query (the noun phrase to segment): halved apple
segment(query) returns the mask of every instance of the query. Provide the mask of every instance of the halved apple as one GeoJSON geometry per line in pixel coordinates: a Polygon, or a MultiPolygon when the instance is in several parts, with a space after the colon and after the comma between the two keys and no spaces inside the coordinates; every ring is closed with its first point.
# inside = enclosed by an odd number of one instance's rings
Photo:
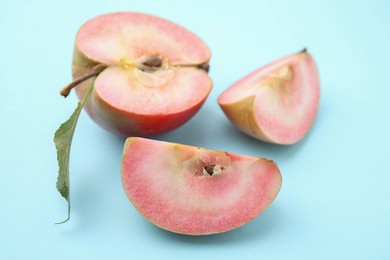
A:
{"type": "MultiPolygon", "coordinates": [[[[193,33],[176,24],[161,18],[145,14],[124,12],[104,15],[91,19],[82,26],[77,35],[75,45],[73,61],[73,78],[78,85],[76,91],[80,99],[84,96],[91,81],[88,77],[97,76],[94,82],[94,88],[91,96],[84,107],[92,119],[105,128],[115,133],[127,136],[133,135],[146,136],[163,133],[174,129],[186,122],[199,110],[212,88],[212,82],[208,75],[208,64],[210,57],[210,51],[206,44],[193,33]]],[[[65,89],[63,95],[67,96],[69,89],[65,89]]]]}
{"type": "Polygon", "coordinates": [[[218,103],[230,121],[243,132],[253,137],[266,142],[281,144],[292,144],[301,140],[306,134],[312,125],[318,109],[320,93],[320,86],[318,74],[314,60],[310,54],[305,50],[298,53],[280,59],[251,73],[234,84],[222,93],[218,99],[218,103]]]}
{"type": "Polygon", "coordinates": [[[261,158],[240,155],[219,151],[214,151],[196,147],[141,138],[132,137],[127,139],[124,147],[121,174],[122,182],[125,192],[132,203],[139,212],[150,221],[161,228],[177,233],[193,235],[200,235],[213,234],[228,231],[246,224],[265,210],[276,197],[281,187],[282,179],[277,165],[273,161],[261,158]]]}

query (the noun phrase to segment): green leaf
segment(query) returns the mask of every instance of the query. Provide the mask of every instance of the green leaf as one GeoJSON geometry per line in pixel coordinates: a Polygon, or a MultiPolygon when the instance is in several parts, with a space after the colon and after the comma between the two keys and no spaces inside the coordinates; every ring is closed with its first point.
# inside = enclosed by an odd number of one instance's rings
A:
{"type": "Polygon", "coordinates": [[[56,186],[61,196],[65,198],[68,204],[68,214],[67,219],[61,222],[55,224],[61,224],[67,222],[70,218],[70,210],[71,206],[70,199],[69,166],[70,150],[73,137],[79,116],[84,105],[87,99],[91,93],[94,85],[94,80],[93,80],[82,100],[78,104],[76,108],[68,120],[62,124],[55,133],[54,137],[54,141],[57,151],[57,157],[59,168],[59,172],[56,186]]]}

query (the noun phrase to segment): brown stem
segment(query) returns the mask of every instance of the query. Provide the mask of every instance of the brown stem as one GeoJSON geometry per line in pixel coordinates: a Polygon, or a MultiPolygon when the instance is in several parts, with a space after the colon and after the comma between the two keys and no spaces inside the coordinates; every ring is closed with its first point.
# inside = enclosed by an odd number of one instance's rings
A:
{"type": "Polygon", "coordinates": [[[98,75],[106,68],[107,68],[107,65],[103,64],[99,64],[95,66],[94,66],[92,70],[92,71],[77,78],[64,88],[60,90],[60,94],[65,97],[67,97],[72,89],[78,85],[79,84],[90,78],[94,77],[98,75]]]}

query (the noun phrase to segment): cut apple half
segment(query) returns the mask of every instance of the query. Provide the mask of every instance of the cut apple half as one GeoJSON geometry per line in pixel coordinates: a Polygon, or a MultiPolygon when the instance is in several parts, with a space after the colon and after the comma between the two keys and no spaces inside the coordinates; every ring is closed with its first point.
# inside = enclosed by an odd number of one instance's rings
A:
{"type": "Polygon", "coordinates": [[[281,144],[292,144],[301,140],[306,134],[312,125],[318,109],[320,93],[320,86],[318,74],[314,60],[310,54],[305,50],[283,58],[256,70],[243,78],[224,91],[218,98],[218,102],[223,111],[231,122],[243,132],[253,137],[266,142],[281,144]]]}
{"type": "Polygon", "coordinates": [[[267,159],[234,154],[226,152],[210,150],[181,144],[171,143],[135,137],[127,138],[124,148],[121,173],[122,183],[128,198],[138,211],[147,219],[161,228],[177,233],[193,235],[204,235],[225,232],[239,227],[247,223],[263,212],[276,197],[281,187],[282,180],[277,164],[267,159]]]}
{"type": "Polygon", "coordinates": [[[86,110],[93,120],[103,127],[115,133],[127,136],[147,136],[163,133],[174,129],[186,122],[199,110],[212,88],[212,82],[208,75],[208,64],[210,57],[210,51],[206,44],[193,33],[178,25],[161,18],[145,14],[124,12],[104,15],[91,19],[82,26],[77,34],[76,38],[73,61],[73,79],[78,82],[76,91],[80,99],[84,96],[89,85],[93,79],[84,79],[91,75],[95,76],[93,92],[85,106],[86,110]]]}

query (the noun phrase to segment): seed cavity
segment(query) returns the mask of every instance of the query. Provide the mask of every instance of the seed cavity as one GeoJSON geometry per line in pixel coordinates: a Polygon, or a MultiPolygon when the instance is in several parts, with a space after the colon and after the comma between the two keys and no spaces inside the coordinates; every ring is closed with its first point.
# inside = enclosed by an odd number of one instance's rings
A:
{"type": "Polygon", "coordinates": [[[157,71],[166,69],[171,68],[184,68],[191,67],[199,69],[204,71],[208,74],[210,67],[208,62],[197,64],[169,64],[168,59],[157,55],[145,55],[135,60],[130,60],[126,58],[122,58],[119,62],[119,66],[124,69],[129,69],[136,68],[144,72],[152,73],[157,71]]]}
{"type": "Polygon", "coordinates": [[[160,57],[156,56],[150,56],[152,57],[148,57],[143,63],[144,66],[153,67],[155,68],[163,66],[162,65],[162,59],[160,57]]]}
{"type": "Polygon", "coordinates": [[[285,66],[273,72],[270,76],[270,78],[264,83],[268,86],[275,89],[289,89],[289,85],[290,87],[292,80],[293,82],[293,71],[291,67],[289,66],[285,66]]]}
{"type": "Polygon", "coordinates": [[[220,175],[223,171],[225,168],[221,165],[208,165],[204,167],[203,168],[203,174],[207,176],[220,175]]]}

